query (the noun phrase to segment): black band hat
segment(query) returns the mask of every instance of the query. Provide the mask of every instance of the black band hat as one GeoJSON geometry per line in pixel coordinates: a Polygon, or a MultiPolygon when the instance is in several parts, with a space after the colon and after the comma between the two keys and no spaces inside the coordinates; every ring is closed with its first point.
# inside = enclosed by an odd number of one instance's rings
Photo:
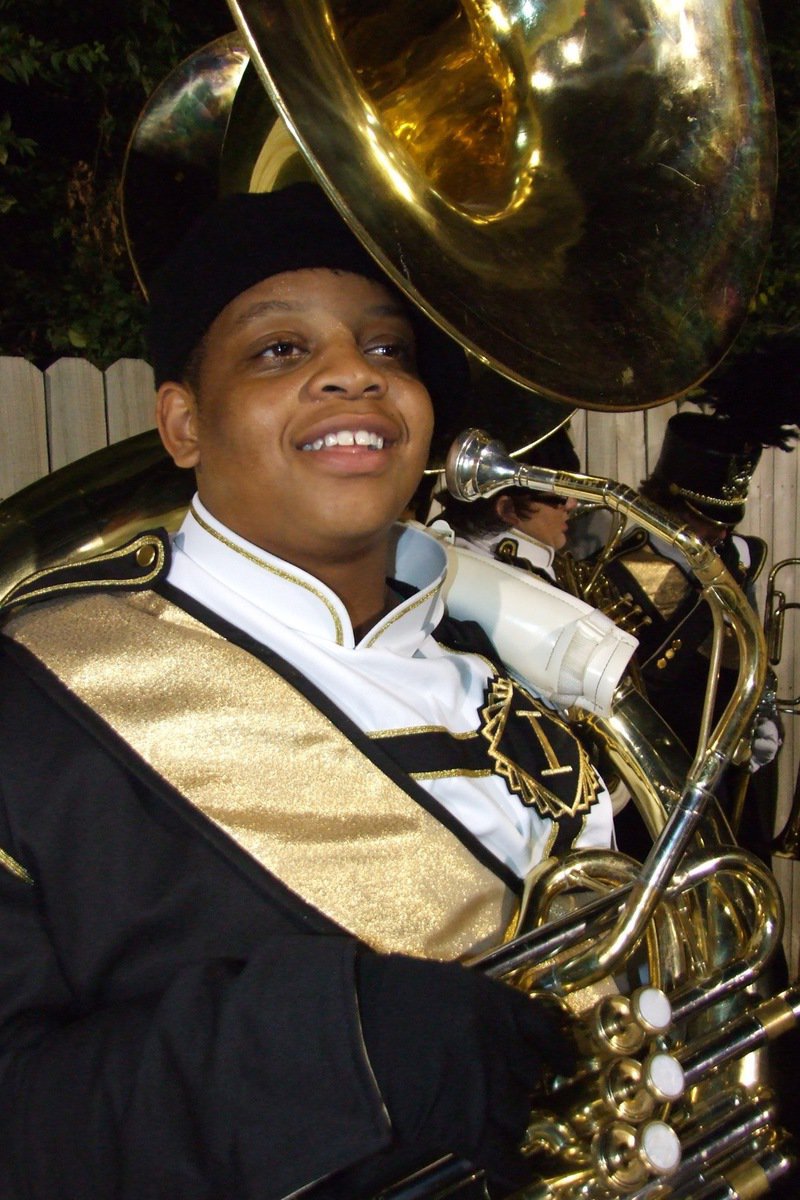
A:
{"type": "Polygon", "coordinates": [[[679,498],[688,509],[714,524],[731,527],[737,525],[744,516],[750,481],[761,456],[761,445],[743,447],[740,441],[731,438],[724,422],[708,414],[682,412],[671,418],[668,423],[658,460],[651,477],[661,483],[673,497],[679,498]]]}
{"type": "Polygon", "coordinates": [[[168,380],[182,381],[190,357],[219,313],[238,295],[265,279],[290,270],[325,268],[353,273],[381,283],[400,297],[415,330],[418,374],[431,395],[435,416],[433,455],[442,456],[463,423],[459,416],[466,406],[470,385],[467,357],[463,349],[399,292],[379,265],[364,248],[320,188],[311,183],[299,182],[270,193],[235,193],[220,200],[207,209],[151,280],[149,287],[150,304],[147,337],[157,387],[168,380]]]}
{"type": "Polygon", "coordinates": [[[800,339],[787,335],[776,335],[728,362],[706,382],[697,401],[711,412],[681,412],[669,420],[658,461],[651,477],[693,512],[718,525],[734,526],[743,519],[750,481],[764,449],[770,447],[791,450],[798,435],[800,419],[800,339]]]}

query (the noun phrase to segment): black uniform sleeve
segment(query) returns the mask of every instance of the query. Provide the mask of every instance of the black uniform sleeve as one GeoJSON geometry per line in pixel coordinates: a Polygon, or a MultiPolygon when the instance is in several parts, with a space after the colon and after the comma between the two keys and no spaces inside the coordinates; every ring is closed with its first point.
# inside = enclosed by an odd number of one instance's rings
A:
{"type": "Polygon", "coordinates": [[[284,887],[137,758],[22,650],[0,646],[0,1198],[16,1200],[279,1200],[307,1190],[318,1200],[356,1200],[451,1150],[477,1163],[504,1196],[527,1180],[533,1168],[518,1152],[534,1091],[546,1070],[564,1070],[569,1057],[559,1013],[460,966],[371,953],[284,887]]]}
{"type": "Polygon", "coordinates": [[[78,722],[7,662],[0,669],[0,1162],[0,1195],[5,1200],[175,1200],[278,1200],[383,1149],[392,1141],[389,1122],[364,1050],[357,1006],[354,939],[314,926],[306,913],[267,888],[182,818],[91,739],[78,722]]]}

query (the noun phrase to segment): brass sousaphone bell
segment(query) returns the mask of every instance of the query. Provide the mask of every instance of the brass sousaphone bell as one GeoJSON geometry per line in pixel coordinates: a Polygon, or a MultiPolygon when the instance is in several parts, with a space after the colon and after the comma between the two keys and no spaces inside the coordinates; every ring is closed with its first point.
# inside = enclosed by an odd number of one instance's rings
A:
{"type": "MultiPolygon", "coordinates": [[[[229,79],[230,115],[221,144],[218,190],[266,190],[302,171],[315,176],[376,259],[406,293],[481,361],[515,382],[553,399],[590,409],[639,409],[677,397],[715,367],[739,329],[758,281],[768,238],[776,169],[774,113],[756,0],[587,0],[380,0],[229,0],[242,42],[251,64],[240,81],[229,79]]],[[[148,149],[139,129],[132,143],[126,179],[126,223],[134,261],[152,256],[152,224],[139,228],[138,211],[151,187],[153,155],[165,180],[185,144],[181,121],[167,117],[158,136],[155,110],[147,117],[148,149]]]]}
{"type": "MultiPolygon", "coordinates": [[[[410,297],[461,340],[490,379],[496,371],[557,411],[552,426],[563,420],[563,403],[610,411],[654,405],[687,391],[717,364],[739,329],[756,286],[767,243],[776,170],[774,115],[757,0],[420,0],[251,0],[229,3],[239,30],[198,51],[172,73],[148,100],[129,145],[123,191],[123,227],[141,285],[194,215],[221,191],[275,187],[302,174],[317,177],[369,249],[410,297]]],[[[68,553],[85,555],[115,543],[148,513],[178,509],[187,499],[187,480],[166,465],[154,434],[69,467],[0,506],[1,597],[24,575],[68,553]],[[100,473],[117,481],[109,490],[95,486],[100,473]]],[[[505,387],[507,406],[521,394],[505,387]]]]}

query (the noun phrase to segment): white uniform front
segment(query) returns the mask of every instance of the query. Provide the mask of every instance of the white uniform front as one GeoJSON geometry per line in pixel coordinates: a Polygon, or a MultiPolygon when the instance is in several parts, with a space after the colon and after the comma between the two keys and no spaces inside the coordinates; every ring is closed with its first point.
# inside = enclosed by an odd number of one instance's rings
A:
{"type": "MultiPolygon", "coordinates": [[[[357,645],[346,609],[337,596],[314,577],[252,545],[219,523],[196,498],[173,543],[174,557],[167,581],[295,665],[367,734],[438,728],[457,734],[475,731],[491,665],[480,655],[451,652],[432,637],[445,613],[441,593],[446,555],[435,539],[418,530],[397,525],[392,576],[418,590],[386,614],[357,645]]],[[[512,794],[499,774],[482,777],[464,776],[420,780],[421,785],[515,874],[522,877],[539,862],[550,839],[551,823],[512,794]]],[[[612,814],[607,792],[602,788],[575,843],[579,847],[608,847],[612,834],[612,814]]]]}

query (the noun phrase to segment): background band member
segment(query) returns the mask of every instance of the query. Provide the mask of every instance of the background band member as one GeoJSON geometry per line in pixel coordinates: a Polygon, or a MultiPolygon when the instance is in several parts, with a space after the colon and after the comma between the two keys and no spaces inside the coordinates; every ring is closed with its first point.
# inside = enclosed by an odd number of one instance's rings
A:
{"type": "MultiPolygon", "coordinates": [[[[765,402],[759,411],[723,402],[721,387],[716,412],[681,412],[669,420],[656,467],[640,487],[640,494],[663,508],[716,550],[737,583],[755,607],[754,584],[766,558],[766,545],[760,538],[740,535],[734,531],[744,517],[749,483],[764,447],[772,444],[788,450],[796,434],[794,412],[780,397],[776,407],[765,402]]],[[[630,532],[604,561],[603,573],[616,595],[625,597],[627,607],[637,614],[634,631],[640,642],[637,657],[639,673],[649,700],[693,754],[700,732],[713,632],[712,613],[678,551],[663,539],[637,528],[630,532]]],[[[752,732],[751,751],[746,770],[751,773],[775,759],[783,737],[774,697],[767,688],[752,732]]],[[[768,861],[774,814],[774,801],[749,812],[739,838],[768,861]]],[[[738,657],[733,637],[725,637],[713,719],[717,720],[732,694],[737,675],[738,657]]],[[[730,776],[719,794],[731,811],[734,803],[730,776]]]]}
{"type": "MultiPolygon", "coordinates": [[[[553,560],[567,543],[568,518],[577,505],[573,499],[539,493],[525,488],[511,487],[489,497],[470,502],[460,501],[444,490],[435,497],[441,509],[434,520],[445,522],[455,533],[455,543],[532,571],[553,582],[557,579],[553,560]]],[[[571,472],[579,471],[579,460],[566,429],[562,426],[541,439],[526,453],[516,456],[517,460],[530,465],[571,472]]]]}

